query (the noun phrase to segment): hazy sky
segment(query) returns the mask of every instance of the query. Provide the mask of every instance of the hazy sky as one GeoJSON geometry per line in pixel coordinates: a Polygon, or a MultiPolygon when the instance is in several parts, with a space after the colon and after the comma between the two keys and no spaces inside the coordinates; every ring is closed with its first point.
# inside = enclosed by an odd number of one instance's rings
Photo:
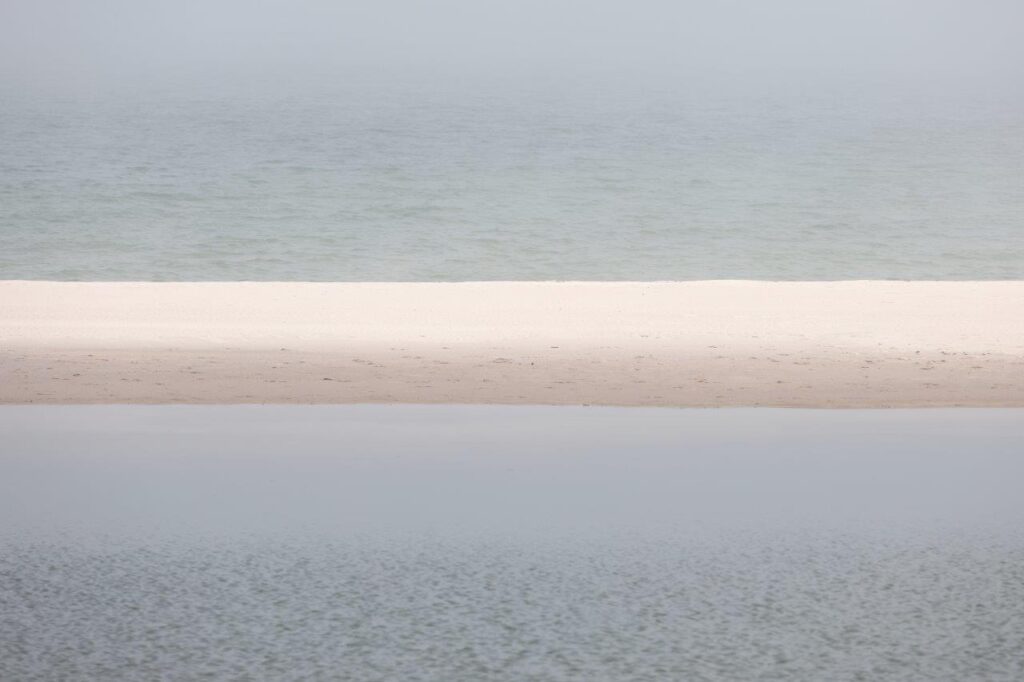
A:
{"type": "Polygon", "coordinates": [[[1014,82],[1024,79],[1024,2],[1017,0],[577,0],[215,0],[0,0],[0,77],[11,80],[47,78],[84,81],[141,77],[155,79],[173,75],[316,71],[407,72],[467,72],[610,71],[725,75],[741,78],[860,78],[1014,82]]]}

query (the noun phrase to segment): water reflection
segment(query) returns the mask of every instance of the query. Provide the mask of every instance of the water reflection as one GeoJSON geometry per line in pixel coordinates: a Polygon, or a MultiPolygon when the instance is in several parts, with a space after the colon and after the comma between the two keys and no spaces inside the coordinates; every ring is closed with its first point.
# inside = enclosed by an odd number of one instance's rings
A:
{"type": "Polygon", "coordinates": [[[0,602],[0,675],[3,679],[201,677],[376,679],[1013,679],[1021,673],[1018,645],[1024,636],[1017,606],[1024,598],[1024,502],[1017,489],[1023,470],[1024,415],[1018,410],[829,411],[407,406],[103,406],[0,408],[0,602]]]}

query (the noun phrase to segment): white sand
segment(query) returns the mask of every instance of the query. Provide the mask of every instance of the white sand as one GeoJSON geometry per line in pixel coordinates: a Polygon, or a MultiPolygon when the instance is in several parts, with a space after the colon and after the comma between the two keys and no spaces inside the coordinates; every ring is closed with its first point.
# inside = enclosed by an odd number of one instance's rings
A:
{"type": "Polygon", "coordinates": [[[106,283],[0,282],[0,402],[499,402],[688,405],[1024,405],[1024,282],[786,282],[711,281],[646,283],[617,282],[355,283],[106,283]]]}

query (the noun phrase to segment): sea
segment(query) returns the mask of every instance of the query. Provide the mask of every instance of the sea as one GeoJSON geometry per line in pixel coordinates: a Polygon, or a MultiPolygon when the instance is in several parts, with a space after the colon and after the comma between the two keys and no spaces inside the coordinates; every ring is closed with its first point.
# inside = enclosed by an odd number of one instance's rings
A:
{"type": "Polygon", "coordinates": [[[502,406],[106,406],[0,406],[0,679],[9,680],[434,680],[438,681],[815,680],[1014,681],[1024,678],[1024,457],[1024,418],[1014,409],[852,410],[717,409],[707,410],[502,406]]]}
{"type": "MultiPolygon", "coordinates": [[[[876,680],[1024,680],[1024,415],[1013,409],[854,410],[688,409],[435,405],[0,406],[0,680],[400,680],[412,681],[876,680]]],[[[675,78],[556,78],[310,78],[13,85],[0,83],[0,280],[293,281],[1024,279],[1024,95],[981,85],[948,90],[926,83],[745,84],[742,88],[675,78]]]]}
{"type": "Polygon", "coordinates": [[[927,84],[822,83],[733,87],[667,76],[655,78],[469,78],[398,79],[354,77],[224,80],[46,87],[0,86],[0,279],[83,280],[267,280],[334,281],[838,279],[998,280],[1024,277],[1024,96],[991,87],[945,89],[927,84]]]}

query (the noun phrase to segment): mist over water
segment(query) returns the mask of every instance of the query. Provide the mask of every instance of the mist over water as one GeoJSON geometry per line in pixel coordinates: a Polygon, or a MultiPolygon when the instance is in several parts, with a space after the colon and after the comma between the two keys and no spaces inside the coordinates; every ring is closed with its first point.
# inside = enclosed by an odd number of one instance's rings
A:
{"type": "Polygon", "coordinates": [[[542,81],[457,80],[366,82],[338,80],[255,86],[114,88],[91,96],[10,92],[0,107],[4,152],[0,165],[0,279],[114,280],[671,280],[737,278],[770,279],[1016,279],[1024,276],[1024,110],[1008,95],[906,91],[872,87],[740,90],[656,80],[631,83],[615,78],[542,81]]]}
{"type": "Polygon", "coordinates": [[[458,680],[871,679],[902,680],[1017,680],[1022,672],[1024,552],[1020,410],[691,410],[467,406],[6,406],[0,417],[0,675],[3,679],[202,677],[458,680]]]}
{"type": "MultiPolygon", "coordinates": [[[[0,4],[0,279],[113,280],[358,280],[1024,279],[1024,4],[1014,0],[688,1],[272,0],[6,0],[0,4]]],[[[434,406],[0,407],[0,679],[296,678],[438,680],[771,679],[1018,680],[1024,677],[1024,512],[1021,414],[1015,410],[849,411],[687,410],[434,406]]]]}
{"type": "Polygon", "coordinates": [[[0,278],[142,280],[845,279],[1014,279],[1024,277],[1024,55],[1016,28],[1024,21],[1022,3],[908,0],[822,3],[809,0],[705,2],[482,2],[213,0],[204,2],[9,0],[0,7],[0,278]]]}

